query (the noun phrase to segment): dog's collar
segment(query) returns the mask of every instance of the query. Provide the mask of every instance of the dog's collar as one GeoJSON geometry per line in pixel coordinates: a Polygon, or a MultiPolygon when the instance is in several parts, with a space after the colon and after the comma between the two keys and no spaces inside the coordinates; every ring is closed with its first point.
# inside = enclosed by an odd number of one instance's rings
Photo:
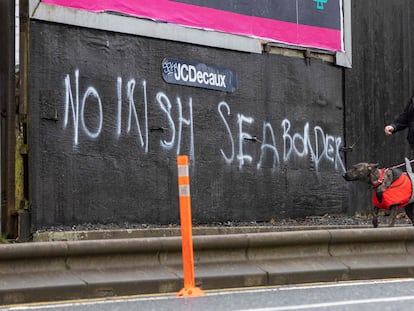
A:
{"type": "Polygon", "coordinates": [[[389,168],[384,168],[379,170],[379,177],[375,183],[373,187],[376,188],[378,187],[384,182],[385,174],[388,169],[389,168]]]}

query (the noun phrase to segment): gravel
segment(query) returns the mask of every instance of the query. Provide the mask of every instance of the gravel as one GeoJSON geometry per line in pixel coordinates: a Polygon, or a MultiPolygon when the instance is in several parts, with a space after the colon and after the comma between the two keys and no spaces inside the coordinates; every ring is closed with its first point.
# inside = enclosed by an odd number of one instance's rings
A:
{"type": "MultiPolygon", "coordinates": [[[[307,227],[311,228],[318,227],[356,227],[360,226],[367,227],[372,227],[372,215],[354,215],[352,216],[340,214],[334,215],[327,214],[322,216],[309,216],[302,218],[288,218],[272,219],[268,221],[261,221],[241,222],[237,221],[215,222],[204,224],[193,223],[193,228],[201,227],[247,227],[251,226],[258,227],[277,227],[281,230],[291,228],[299,227],[302,229],[307,227]]],[[[37,232],[51,232],[74,231],[89,231],[131,229],[178,228],[180,224],[169,224],[165,225],[159,224],[139,224],[133,223],[113,224],[95,224],[87,223],[85,224],[79,224],[68,226],[51,226],[39,229],[37,232]]],[[[411,223],[404,213],[397,214],[395,225],[411,225],[411,223]]],[[[388,215],[383,215],[379,219],[379,226],[387,226],[389,219],[388,215]]]]}

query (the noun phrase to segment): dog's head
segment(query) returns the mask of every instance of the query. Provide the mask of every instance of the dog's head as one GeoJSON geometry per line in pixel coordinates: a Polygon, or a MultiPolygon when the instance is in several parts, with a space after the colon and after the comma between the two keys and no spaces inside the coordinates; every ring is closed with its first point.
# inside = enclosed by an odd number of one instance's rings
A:
{"type": "Polygon", "coordinates": [[[347,181],[354,181],[358,180],[363,181],[370,183],[372,182],[373,176],[377,175],[376,172],[378,169],[379,163],[374,163],[362,162],[355,165],[344,173],[343,176],[347,181]]]}

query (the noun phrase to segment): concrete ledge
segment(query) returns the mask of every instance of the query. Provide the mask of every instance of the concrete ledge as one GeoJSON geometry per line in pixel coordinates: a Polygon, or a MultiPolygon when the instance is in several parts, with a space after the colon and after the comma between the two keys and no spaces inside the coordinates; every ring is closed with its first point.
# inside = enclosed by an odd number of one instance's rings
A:
{"type": "MultiPolygon", "coordinates": [[[[333,229],[280,232],[245,233],[222,235],[203,235],[193,236],[196,284],[205,289],[214,289],[231,287],[276,285],[297,283],[379,278],[414,277],[414,227],[408,227],[369,229],[333,229]]],[[[164,237],[52,242],[37,242],[21,244],[0,244],[0,300],[1,304],[43,301],[54,299],[70,299],[153,293],[178,292],[183,286],[181,247],[181,237],[164,237]]]]}
{"type": "MultiPolygon", "coordinates": [[[[95,230],[73,231],[55,231],[35,232],[33,235],[33,242],[64,241],[95,240],[108,239],[138,238],[153,237],[165,237],[180,236],[182,230],[178,227],[172,227],[170,228],[149,228],[133,229],[95,230]]],[[[335,225],[325,226],[266,226],[262,226],[203,226],[197,226],[193,227],[193,236],[204,235],[223,235],[247,233],[284,232],[289,231],[331,230],[334,229],[343,229],[344,226],[335,225]]],[[[372,225],[357,225],[353,226],[346,226],[347,229],[355,229],[372,228],[372,225]]]]}

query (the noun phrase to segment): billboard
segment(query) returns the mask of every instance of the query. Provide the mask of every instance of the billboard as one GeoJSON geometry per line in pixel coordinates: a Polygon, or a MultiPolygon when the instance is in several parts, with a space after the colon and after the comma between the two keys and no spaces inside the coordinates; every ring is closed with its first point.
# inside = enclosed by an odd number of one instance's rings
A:
{"type": "Polygon", "coordinates": [[[230,0],[138,0],[126,0],[122,1],[110,0],[95,1],[73,0],[42,0],[43,3],[90,11],[98,13],[113,13],[175,24],[199,29],[203,29],[264,39],[265,40],[298,46],[309,47],[331,51],[344,51],[343,34],[342,0],[256,0],[252,1],[230,0]]]}

